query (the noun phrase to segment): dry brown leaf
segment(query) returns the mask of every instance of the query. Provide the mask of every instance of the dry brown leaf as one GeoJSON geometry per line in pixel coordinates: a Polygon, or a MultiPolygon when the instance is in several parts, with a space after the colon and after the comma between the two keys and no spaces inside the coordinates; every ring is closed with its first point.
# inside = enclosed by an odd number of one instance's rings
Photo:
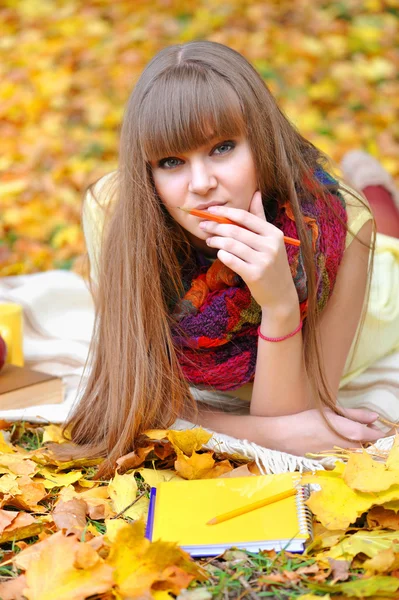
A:
{"type": "Polygon", "coordinates": [[[352,562],[345,560],[336,560],[331,558],[327,558],[329,563],[332,571],[333,579],[334,583],[341,581],[345,581],[350,577],[349,569],[352,562]]]}
{"type": "Polygon", "coordinates": [[[66,535],[73,533],[79,536],[81,535],[86,525],[86,521],[87,505],[85,501],[77,498],[74,498],[66,502],[60,501],[57,503],[55,508],[52,512],[53,519],[58,529],[65,530],[66,535]]]}
{"type": "Polygon", "coordinates": [[[116,462],[118,466],[117,470],[119,474],[123,474],[127,471],[136,467],[141,466],[144,462],[147,456],[153,449],[153,444],[146,447],[142,447],[119,458],[116,462]]]}
{"type": "Polygon", "coordinates": [[[11,579],[7,581],[0,583],[0,596],[1,600],[24,600],[23,591],[26,587],[26,578],[24,574],[22,574],[17,577],[11,579]]]}
{"type": "Polygon", "coordinates": [[[395,530],[399,530],[399,513],[393,510],[389,510],[381,506],[374,506],[367,512],[367,523],[370,528],[375,528],[379,527],[382,528],[395,530]]]}

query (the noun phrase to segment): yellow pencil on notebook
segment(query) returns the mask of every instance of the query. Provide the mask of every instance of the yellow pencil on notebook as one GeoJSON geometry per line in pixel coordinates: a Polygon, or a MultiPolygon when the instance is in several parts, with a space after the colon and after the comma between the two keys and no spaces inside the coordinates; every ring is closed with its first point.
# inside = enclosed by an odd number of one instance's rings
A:
{"type": "Polygon", "coordinates": [[[220,523],[230,519],[247,513],[279,501],[294,495],[297,493],[297,489],[294,487],[274,495],[265,498],[256,502],[243,506],[231,511],[224,513],[213,518],[208,521],[206,525],[212,525],[220,523]]]}

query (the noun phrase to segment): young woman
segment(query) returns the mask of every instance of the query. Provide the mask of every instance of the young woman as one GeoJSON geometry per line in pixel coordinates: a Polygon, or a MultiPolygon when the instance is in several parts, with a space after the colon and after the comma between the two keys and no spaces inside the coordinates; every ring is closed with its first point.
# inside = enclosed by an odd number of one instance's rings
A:
{"type": "Polygon", "coordinates": [[[225,434],[250,440],[267,447],[297,454],[329,448],[335,444],[350,446],[379,439],[381,431],[373,424],[379,415],[366,409],[339,409],[336,400],[341,378],[351,370],[346,358],[354,348],[368,294],[374,245],[373,218],[364,198],[327,172],[333,170],[326,156],[300,135],[280,110],[262,79],[242,55],[220,44],[203,41],[168,47],[155,56],[141,75],[128,101],[122,126],[119,169],[103,178],[86,196],[83,217],[96,309],[96,325],[89,358],[90,373],[83,395],[67,424],[82,456],[107,456],[98,475],[110,474],[117,458],[133,449],[138,436],[147,429],[169,427],[178,416],[225,434]],[[232,220],[233,224],[217,223],[188,213],[180,209],[202,209],[232,220]],[[286,243],[284,236],[300,239],[300,248],[286,243]]]}

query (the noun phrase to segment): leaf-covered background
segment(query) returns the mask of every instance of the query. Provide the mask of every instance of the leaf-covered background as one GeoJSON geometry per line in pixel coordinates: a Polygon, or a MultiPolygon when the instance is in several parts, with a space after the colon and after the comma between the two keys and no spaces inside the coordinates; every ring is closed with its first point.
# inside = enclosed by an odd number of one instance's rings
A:
{"type": "Polygon", "coordinates": [[[377,156],[399,184],[399,95],[398,0],[347,0],[343,1],[301,0],[157,0],[2,0],[0,7],[0,276],[34,272],[56,268],[74,269],[84,275],[84,242],[80,221],[82,199],[87,185],[117,166],[118,134],[125,104],[132,88],[147,62],[164,46],[196,39],[214,40],[231,46],[245,55],[258,69],[288,116],[305,136],[338,162],[348,149],[361,148],[377,156]]]}

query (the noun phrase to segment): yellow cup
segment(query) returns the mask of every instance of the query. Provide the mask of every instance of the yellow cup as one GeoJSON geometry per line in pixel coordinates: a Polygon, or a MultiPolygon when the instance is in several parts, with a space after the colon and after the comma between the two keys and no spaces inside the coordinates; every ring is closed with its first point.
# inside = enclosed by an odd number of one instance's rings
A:
{"type": "Polygon", "coordinates": [[[7,351],[6,364],[9,363],[18,366],[24,366],[23,345],[23,310],[21,305],[10,303],[0,303],[0,335],[4,340],[7,346],[7,351]]]}

